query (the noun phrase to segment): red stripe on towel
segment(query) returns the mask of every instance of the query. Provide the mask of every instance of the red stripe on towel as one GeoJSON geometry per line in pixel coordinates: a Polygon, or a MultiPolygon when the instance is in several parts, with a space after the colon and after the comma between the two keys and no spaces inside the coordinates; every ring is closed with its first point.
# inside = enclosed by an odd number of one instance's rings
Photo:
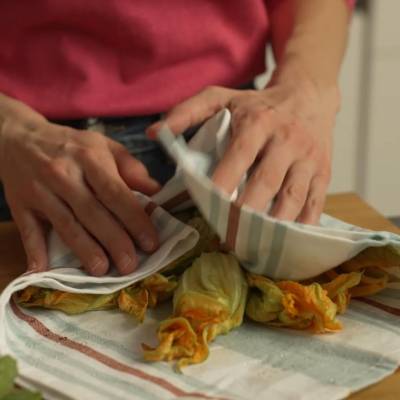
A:
{"type": "Polygon", "coordinates": [[[160,206],[163,208],[168,211],[169,211],[189,200],[190,200],[190,196],[188,192],[186,190],[168,200],[160,206]]]}
{"type": "Polygon", "coordinates": [[[151,375],[141,370],[124,364],[88,346],[71,339],[65,336],[61,336],[53,332],[37,319],[31,316],[26,314],[11,300],[10,304],[13,311],[16,316],[30,325],[32,329],[33,329],[42,336],[65,347],[75,350],[115,370],[132,375],[138,378],[154,384],[162,388],[178,397],[188,396],[211,400],[228,400],[225,398],[219,398],[196,392],[188,392],[181,389],[162,378],[151,375]]]}
{"type": "Polygon", "coordinates": [[[396,316],[400,316],[400,309],[390,306],[383,304],[369,298],[357,298],[358,301],[363,302],[374,307],[384,311],[396,316]]]}
{"type": "Polygon", "coordinates": [[[240,215],[240,207],[234,203],[231,203],[229,212],[228,223],[227,229],[226,240],[223,246],[224,250],[235,250],[236,245],[236,241],[239,223],[240,215]]]}

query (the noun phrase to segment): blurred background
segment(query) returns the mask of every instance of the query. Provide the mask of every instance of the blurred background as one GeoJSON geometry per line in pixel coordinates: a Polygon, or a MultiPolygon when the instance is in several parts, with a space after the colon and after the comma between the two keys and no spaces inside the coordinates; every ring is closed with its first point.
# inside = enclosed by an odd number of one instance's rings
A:
{"type": "Polygon", "coordinates": [[[359,2],[352,21],[350,41],[341,76],[342,108],[339,114],[336,127],[331,192],[346,191],[355,191],[386,216],[400,216],[400,170],[399,165],[400,133],[399,125],[400,109],[400,24],[398,18],[400,14],[400,0],[365,0],[359,2]]]}
{"type": "MultiPolygon", "coordinates": [[[[359,0],[352,19],[350,40],[340,79],[342,98],[342,105],[336,124],[333,158],[333,172],[330,193],[341,192],[356,192],[384,215],[390,217],[400,217],[400,164],[399,160],[400,142],[400,49],[400,0],[359,0]]],[[[261,85],[269,77],[265,75],[257,79],[261,85]]]]}

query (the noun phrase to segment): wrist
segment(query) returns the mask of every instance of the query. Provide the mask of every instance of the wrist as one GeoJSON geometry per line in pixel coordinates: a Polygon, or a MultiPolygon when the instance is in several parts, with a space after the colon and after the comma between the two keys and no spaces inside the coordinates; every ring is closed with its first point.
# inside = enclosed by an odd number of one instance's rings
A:
{"type": "Polygon", "coordinates": [[[287,86],[292,86],[295,90],[302,91],[305,93],[316,93],[320,99],[325,99],[334,104],[339,110],[340,104],[340,92],[337,75],[331,72],[327,73],[321,69],[311,67],[300,57],[293,55],[287,55],[277,67],[274,72],[268,86],[271,86],[283,84],[287,86]]]}
{"type": "Polygon", "coordinates": [[[6,121],[10,120],[14,120],[21,123],[26,125],[35,124],[46,121],[45,117],[40,114],[27,105],[20,101],[16,99],[12,98],[0,93],[0,135],[2,130],[1,127],[6,121]]]}

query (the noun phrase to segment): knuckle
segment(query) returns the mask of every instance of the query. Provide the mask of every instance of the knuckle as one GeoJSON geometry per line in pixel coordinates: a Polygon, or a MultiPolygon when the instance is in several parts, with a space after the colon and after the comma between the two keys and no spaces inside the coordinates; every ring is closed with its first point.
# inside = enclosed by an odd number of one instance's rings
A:
{"type": "Polygon", "coordinates": [[[313,143],[312,139],[310,135],[306,135],[304,130],[300,126],[296,127],[293,126],[292,123],[287,123],[282,126],[277,137],[283,143],[289,143],[297,147],[304,149],[309,149],[313,143]]]}
{"type": "Polygon", "coordinates": [[[238,135],[236,136],[235,136],[231,143],[230,147],[230,151],[231,151],[236,154],[242,154],[246,149],[248,145],[248,141],[246,137],[243,135],[238,135]]]}
{"type": "Polygon", "coordinates": [[[232,114],[232,118],[233,132],[240,128],[240,127],[246,119],[247,114],[247,110],[243,107],[237,102],[232,102],[230,107],[231,109],[232,114]]]}
{"type": "Polygon", "coordinates": [[[315,139],[304,127],[301,121],[294,117],[292,120],[284,124],[281,130],[283,136],[286,141],[290,142],[294,145],[299,147],[303,149],[308,153],[313,153],[317,148],[317,143],[315,139]]]}
{"type": "Polygon", "coordinates": [[[259,169],[254,172],[253,176],[253,180],[258,183],[262,183],[265,187],[269,189],[274,190],[279,186],[279,182],[275,176],[265,169],[259,169]]]}
{"type": "Polygon", "coordinates": [[[306,186],[304,184],[295,182],[297,183],[291,183],[284,187],[283,189],[283,193],[284,197],[291,199],[291,201],[297,204],[303,204],[306,196],[307,190],[306,186]]]}
{"type": "Polygon", "coordinates": [[[308,200],[308,208],[311,210],[317,211],[322,210],[324,202],[324,201],[323,197],[321,197],[315,194],[311,194],[308,200]]]}
{"type": "Polygon", "coordinates": [[[263,127],[269,125],[272,120],[272,115],[274,115],[274,110],[263,104],[258,103],[256,99],[252,99],[250,96],[237,96],[232,99],[229,106],[232,112],[232,120],[234,124],[239,126],[243,124],[247,126],[259,126],[263,127]]]}
{"type": "Polygon", "coordinates": [[[67,169],[66,163],[64,160],[60,159],[52,159],[47,165],[47,175],[48,177],[58,179],[58,180],[66,178],[68,174],[67,169]]]}
{"type": "Polygon", "coordinates": [[[95,151],[87,146],[78,146],[75,150],[75,154],[78,160],[79,160],[86,163],[87,162],[93,162],[96,160],[96,156],[95,151]]]}
{"type": "Polygon", "coordinates": [[[240,97],[238,96],[234,96],[229,102],[228,106],[232,114],[232,117],[234,120],[235,116],[239,110],[240,106],[240,97]]]}
{"type": "Polygon", "coordinates": [[[100,191],[103,198],[107,203],[113,202],[121,196],[121,188],[119,184],[111,180],[105,180],[100,187],[100,191]]]}
{"type": "Polygon", "coordinates": [[[257,107],[252,109],[247,112],[247,117],[251,122],[253,124],[257,124],[264,125],[266,122],[266,118],[268,115],[268,109],[265,109],[261,107],[257,107]]]}
{"type": "Polygon", "coordinates": [[[292,131],[286,127],[283,127],[272,137],[271,142],[271,147],[278,147],[287,146],[292,139],[294,135],[293,131],[292,131]]]}
{"type": "Polygon", "coordinates": [[[256,104],[251,107],[251,109],[249,105],[244,111],[242,118],[248,121],[248,123],[252,125],[256,125],[264,127],[271,126],[271,121],[273,126],[275,123],[276,110],[272,108],[263,104],[256,104]]]}
{"type": "MultiPolygon", "coordinates": [[[[61,158],[54,158],[50,159],[42,160],[38,166],[38,170],[40,175],[44,181],[58,181],[65,178],[67,174],[67,169],[65,160],[61,158]]],[[[36,188],[31,188],[34,190],[36,188]]]]}

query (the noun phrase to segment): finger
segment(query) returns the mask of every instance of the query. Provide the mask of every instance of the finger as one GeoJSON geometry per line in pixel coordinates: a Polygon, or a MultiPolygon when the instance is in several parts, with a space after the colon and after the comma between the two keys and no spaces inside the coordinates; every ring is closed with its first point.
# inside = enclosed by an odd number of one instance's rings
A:
{"type": "Polygon", "coordinates": [[[308,192],[313,173],[313,169],[311,163],[302,162],[298,162],[293,164],[289,171],[277,196],[273,206],[270,212],[270,215],[282,220],[295,220],[299,215],[304,206],[308,192]]]}
{"type": "Polygon", "coordinates": [[[212,179],[217,186],[228,193],[232,193],[239,184],[244,175],[252,165],[274,131],[277,127],[277,122],[273,109],[268,109],[261,114],[249,115],[234,119],[232,127],[232,136],[231,141],[223,157],[219,163],[213,174],[212,179]]]}
{"type": "Polygon", "coordinates": [[[230,100],[236,92],[235,90],[219,87],[210,86],[196,95],[184,101],[169,111],[164,119],[150,126],[146,131],[149,137],[153,139],[157,137],[157,134],[163,123],[166,123],[171,130],[177,135],[182,133],[190,127],[197,125],[213,115],[228,104],[230,100]]]}
{"type": "Polygon", "coordinates": [[[293,152],[290,147],[285,147],[284,143],[273,139],[268,144],[262,157],[258,165],[255,169],[247,183],[245,189],[238,200],[239,204],[244,204],[256,210],[264,211],[268,205],[279,191],[284,180],[286,174],[294,160],[293,152]]]}
{"type": "Polygon", "coordinates": [[[110,148],[114,156],[120,176],[127,185],[132,189],[151,196],[160,190],[160,184],[150,176],[145,166],[139,161],[129,154],[129,152],[121,145],[110,140],[110,148]]]}
{"type": "Polygon", "coordinates": [[[137,257],[132,240],[124,228],[117,220],[95,197],[80,176],[67,179],[60,178],[52,183],[52,187],[58,196],[66,201],[73,211],[78,220],[91,235],[98,241],[111,257],[120,273],[124,275],[133,272],[137,266],[137,257]]]}
{"type": "Polygon", "coordinates": [[[15,209],[12,209],[12,217],[18,228],[28,261],[28,271],[37,272],[45,271],[47,269],[48,263],[46,240],[45,230],[42,224],[36,216],[30,211],[26,209],[19,210],[15,209]]]}
{"type": "Polygon", "coordinates": [[[327,189],[329,185],[329,178],[323,175],[316,175],[312,180],[310,185],[310,189],[308,194],[306,202],[297,220],[302,223],[309,224],[318,224],[320,216],[323,210],[327,189]]]}
{"type": "Polygon", "coordinates": [[[113,165],[107,161],[107,166],[98,164],[93,158],[90,162],[86,161],[84,167],[86,180],[102,204],[115,215],[139,245],[145,252],[154,252],[159,246],[158,234],[153,224],[134,194],[125,184],[121,179],[115,164],[113,165]]]}
{"type": "Polygon", "coordinates": [[[107,257],[101,247],[88,233],[76,219],[71,210],[53,194],[43,189],[40,199],[41,206],[40,210],[46,217],[64,242],[79,259],[88,273],[95,276],[99,276],[104,275],[107,271],[109,266],[107,257]]]}

